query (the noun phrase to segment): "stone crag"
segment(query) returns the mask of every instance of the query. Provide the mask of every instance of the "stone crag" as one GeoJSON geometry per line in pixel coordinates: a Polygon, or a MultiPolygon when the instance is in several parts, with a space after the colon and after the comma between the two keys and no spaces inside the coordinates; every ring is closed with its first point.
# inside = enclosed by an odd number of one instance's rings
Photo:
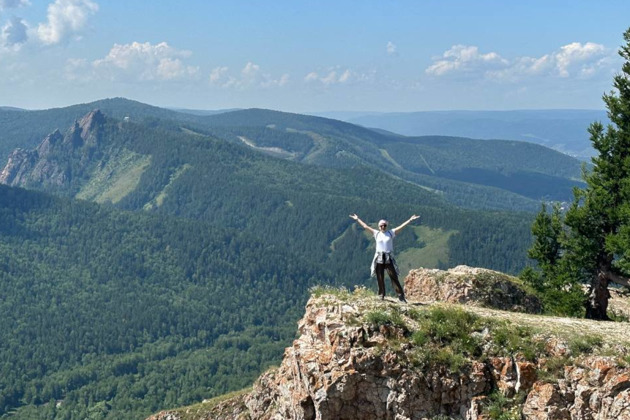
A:
{"type": "Polygon", "coordinates": [[[33,150],[16,149],[10,155],[7,163],[0,173],[0,184],[23,187],[35,187],[48,186],[58,189],[70,188],[73,179],[81,174],[91,162],[92,155],[100,145],[102,129],[105,123],[105,117],[98,109],[89,113],[77,122],[64,134],[57,130],[45,137],[43,141],[33,150]],[[72,164],[68,163],[68,158],[72,156],[72,164]]]}
{"type": "Polygon", "coordinates": [[[446,271],[435,269],[419,269],[411,270],[405,281],[406,294],[411,299],[422,302],[439,301],[481,306],[516,312],[537,313],[542,313],[542,305],[539,299],[527,291],[519,279],[493,270],[464,266],[458,266],[446,271]]]}
{"type": "MultiPolygon", "coordinates": [[[[299,323],[299,337],[286,350],[281,365],[261,375],[251,390],[230,398],[157,414],[149,420],[253,419],[267,420],[302,419],[463,419],[472,420],[491,419],[491,408],[497,409],[496,394],[511,402],[503,408],[506,419],[630,419],[630,370],[624,365],[629,355],[626,343],[613,343],[607,346],[597,338],[583,339],[580,346],[572,346],[569,338],[549,331],[537,332],[524,340],[536,341],[537,354],[530,354],[522,347],[512,349],[493,329],[497,321],[473,321],[471,337],[478,341],[480,351],[464,352],[463,360],[452,356],[451,361],[426,362],[426,348],[437,353],[454,348],[454,343],[436,333],[440,340],[419,341],[417,332],[441,328],[439,323],[429,327],[422,324],[434,308],[459,314],[476,308],[442,303],[427,305],[418,303],[400,304],[359,291],[315,295],[307,302],[305,315],[299,323]],[[616,357],[596,355],[595,348],[612,354],[616,357]],[[425,363],[420,360],[420,354],[425,354],[425,363]]],[[[512,331],[518,336],[518,313],[513,323],[499,331],[512,331]]]]}

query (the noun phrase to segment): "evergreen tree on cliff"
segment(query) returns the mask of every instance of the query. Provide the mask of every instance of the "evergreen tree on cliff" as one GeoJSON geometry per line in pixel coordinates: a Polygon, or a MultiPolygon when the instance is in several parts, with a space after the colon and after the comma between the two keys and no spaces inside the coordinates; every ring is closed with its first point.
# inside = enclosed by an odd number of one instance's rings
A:
{"type": "MultiPolygon", "coordinates": [[[[591,285],[585,302],[587,319],[608,319],[607,312],[609,293],[609,283],[630,286],[630,62],[630,28],[624,34],[625,45],[618,52],[625,60],[621,73],[614,76],[613,91],[603,96],[612,124],[605,127],[598,121],[590,125],[589,131],[592,144],[598,153],[592,160],[593,168],[584,174],[585,188],[574,189],[574,201],[565,215],[566,236],[557,239],[563,246],[557,252],[560,257],[553,275],[566,275],[591,285]]],[[[537,241],[550,238],[537,237],[537,241]]]]}

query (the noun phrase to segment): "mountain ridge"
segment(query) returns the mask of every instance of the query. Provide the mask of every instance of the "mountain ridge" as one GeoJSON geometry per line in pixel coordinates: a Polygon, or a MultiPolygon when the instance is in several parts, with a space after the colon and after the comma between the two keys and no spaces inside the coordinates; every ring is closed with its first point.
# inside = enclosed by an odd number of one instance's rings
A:
{"type": "MultiPolygon", "coordinates": [[[[468,140],[467,145],[453,142],[452,138],[444,137],[443,151],[438,151],[435,145],[428,149],[424,145],[432,137],[420,138],[396,137],[340,121],[317,117],[259,109],[239,110],[206,116],[193,115],[159,108],[121,98],[115,98],[59,109],[21,113],[29,117],[16,118],[13,113],[0,113],[0,151],[6,150],[6,156],[17,147],[34,148],[41,139],[65,122],[66,127],[96,108],[114,119],[149,125],[169,131],[204,135],[243,145],[248,144],[257,151],[271,153],[278,151],[274,156],[328,167],[351,168],[358,164],[371,166],[391,175],[431,190],[438,191],[448,200],[460,206],[475,208],[515,209],[537,211],[539,200],[552,201],[566,201],[570,199],[572,186],[579,185],[580,163],[558,155],[552,155],[550,150],[539,149],[534,158],[544,157],[553,162],[536,168],[526,166],[536,162],[531,159],[515,159],[521,152],[503,152],[504,169],[521,165],[520,171],[510,170],[509,179],[495,167],[480,166],[479,158],[453,160],[455,156],[466,156],[467,148],[475,140],[468,140]],[[410,158],[427,161],[443,161],[447,152],[450,157],[450,171],[436,174],[427,169],[398,162],[394,155],[402,154],[406,163],[410,158]],[[540,174],[553,176],[541,182],[535,180],[540,174]],[[548,171],[566,167],[559,176],[548,171]],[[534,184],[549,187],[537,193],[534,184]],[[40,131],[30,131],[33,125],[40,131]],[[41,131],[46,127],[51,129],[46,132],[41,131]],[[39,132],[39,141],[34,137],[39,132]]],[[[485,143],[480,140],[476,148],[485,148],[487,155],[500,144],[513,144],[512,148],[522,149],[532,148],[526,143],[517,144],[506,142],[485,143]]]]}
{"type": "Polygon", "coordinates": [[[587,161],[593,156],[594,152],[591,146],[587,129],[590,124],[596,121],[607,123],[608,119],[605,110],[573,109],[550,109],[546,110],[468,111],[437,111],[370,113],[364,115],[336,113],[332,112],[322,114],[334,118],[338,116],[342,120],[368,127],[383,129],[408,136],[431,135],[441,135],[462,136],[480,139],[504,139],[526,141],[543,145],[587,161]]]}
{"type": "MultiPolygon", "coordinates": [[[[361,208],[365,216],[378,220],[384,212],[402,220],[410,214],[421,212],[427,225],[457,231],[457,235],[450,238],[450,256],[457,264],[467,260],[487,264],[472,256],[476,253],[485,254],[484,247],[469,251],[465,245],[455,245],[479,227],[463,222],[471,216],[482,226],[494,216],[482,213],[472,214],[462,213],[439,196],[415,185],[395,178],[388,178],[379,170],[365,165],[343,166],[339,168],[311,165],[268,157],[245,146],[208,137],[154,128],[132,121],[106,120],[102,128],[103,138],[94,149],[86,146],[62,155],[53,153],[40,166],[49,167],[48,162],[66,176],[64,183],[21,184],[72,197],[115,201],[115,205],[123,209],[148,211],[204,220],[220,220],[222,225],[237,229],[251,229],[272,234],[276,226],[291,225],[283,228],[289,235],[279,242],[293,245],[304,251],[315,248],[321,257],[329,258],[344,246],[330,252],[330,244],[337,238],[360,244],[351,261],[367,253],[366,240],[352,230],[350,236],[342,234],[348,230],[347,215],[361,208]],[[320,234],[310,243],[297,233],[307,227],[320,234]],[[386,178],[388,188],[374,195],[386,178]],[[460,248],[467,256],[455,257],[453,251],[460,248]],[[260,214],[268,214],[275,223],[269,224],[260,214]],[[325,214],[334,214],[336,219],[333,223],[328,222],[325,214]],[[244,207],[242,202],[255,202],[256,206],[244,207]],[[308,220],[300,220],[299,214],[309,214],[308,220]],[[445,214],[452,214],[448,221],[444,219],[445,214]],[[405,204],[393,204],[401,199],[405,204]]],[[[524,233],[520,239],[510,234],[503,240],[524,242],[509,252],[522,248],[529,235],[529,229],[521,216],[504,214],[506,223],[524,233]]],[[[515,256],[505,260],[517,267],[524,263],[515,256]]],[[[358,276],[342,265],[338,268],[354,279],[358,276]]],[[[410,243],[403,240],[399,245],[401,252],[409,247],[410,243]]],[[[511,271],[516,268],[500,265],[493,268],[511,271]]],[[[37,163],[29,163],[27,158],[25,164],[35,168],[37,163]]],[[[71,137],[74,131],[70,129],[64,136],[71,137]]],[[[484,246],[495,248],[492,242],[484,246]]]]}

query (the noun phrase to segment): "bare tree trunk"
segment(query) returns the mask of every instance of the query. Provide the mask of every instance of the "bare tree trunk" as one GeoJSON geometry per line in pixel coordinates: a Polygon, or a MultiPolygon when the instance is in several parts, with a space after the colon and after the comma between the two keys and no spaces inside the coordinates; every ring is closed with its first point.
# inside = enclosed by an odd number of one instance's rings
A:
{"type": "Polygon", "coordinates": [[[587,301],[586,302],[586,318],[598,320],[608,320],[610,319],[607,314],[608,302],[610,295],[608,288],[609,279],[605,271],[600,270],[592,280],[587,301]]]}

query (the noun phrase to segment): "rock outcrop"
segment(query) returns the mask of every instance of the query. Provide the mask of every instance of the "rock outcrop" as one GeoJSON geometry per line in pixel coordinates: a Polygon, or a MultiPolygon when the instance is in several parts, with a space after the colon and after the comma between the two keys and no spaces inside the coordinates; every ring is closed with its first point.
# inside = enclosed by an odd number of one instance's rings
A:
{"type": "Polygon", "coordinates": [[[56,189],[63,189],[69,187],[74,177],[78,176],[90,164],[93,154],[98,148],[101,140],[103,128],[106,120],[104,115],[98,109],[89,113],[71,127],[64,135],[58,130],[50,134],[33,150],[16,149],[9,157],[8,162],[0,173],[0,183],[12,186],[29,187],[35,187],[50,186],[56,189]]]}
{"type": "Polygon", "coordinates": [[[630,419],[630,371],[622,358],[628,357],[628,347],[617,343],[607,351],[618,353],[617,358],[591,355],[602,342],[585,338],[580,345],[571,345],[570,338],[546,331],[525,333],[518,323],[506,324],[469,315],[458,306],[440,305],[399,304],[356,293],[337,293],[312,297],[307,304],[305,316],[299,323],[300,336],[287,348],[281,365],[263,374],[254,385],[253,390],[229,399],[156,414],[150,420],[262,419],[269,420],[302,419],[322,420],[329,419],[418,419],[444,418],[474,420],[489,419],[490,410],[502,410],[515,419],[630,419]],[[469,327],[471,331],[455,339],[456,329],[469,327]]]}
{"type": "Polygon", "coordinates": [[[620,367],[618,362],[612,357],[590,357],[580,360],[579,364],[565,367],[563,377],[555,383],[536,382],[528,395],[522,410],[525,419],[547,419],[551,420],[570,419],[587,419],[598,420],[611,419],[626,420],[630,419],[630,369],[620,367]]]}
{"type": "Polygon", "coordinates": [[[487,269],[470,267],[461,265],[446,271],[435,269],[427,269],[423,268],[411,270],[405,280],[405,290],[408,298],[420,302],[428,302],[439,301],[481,306],[511,311],[531,313],[541,313],[542,305],[539,299],[531,293],[529,293],[518,278],[499,272],[487,269]]]}

